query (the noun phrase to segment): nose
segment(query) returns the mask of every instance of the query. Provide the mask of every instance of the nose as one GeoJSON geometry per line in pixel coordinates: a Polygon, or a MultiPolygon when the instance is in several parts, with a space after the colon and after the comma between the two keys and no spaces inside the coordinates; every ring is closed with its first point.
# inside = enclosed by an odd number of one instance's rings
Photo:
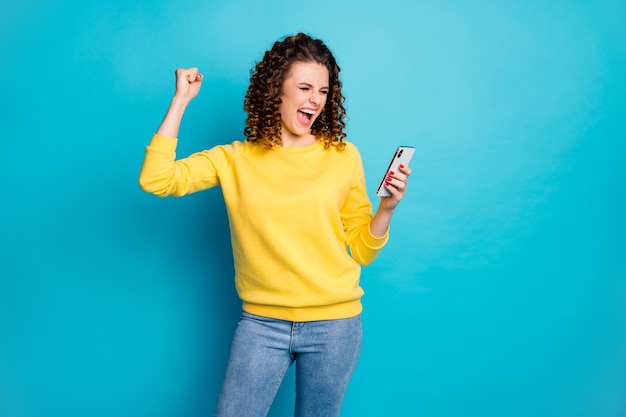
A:
{"type": "Polygon", "coordinates": [[[324,96],[320,93],[312,93],[309,99],[311,103],[318,105],[322,102],[322,96],[324,96]]]}

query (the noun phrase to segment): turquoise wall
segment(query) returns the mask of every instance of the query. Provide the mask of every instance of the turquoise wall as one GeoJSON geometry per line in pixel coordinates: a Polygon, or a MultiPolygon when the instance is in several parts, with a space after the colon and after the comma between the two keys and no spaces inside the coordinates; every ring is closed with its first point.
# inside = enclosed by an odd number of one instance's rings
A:
{"type": "MultiPolygon", "coordinates": [[[[349,139],[361,148],[371,196],[396,144],[412,144],[417,148],[409,192],[394,220],[391,241],[374,265],[363,271],[365,340],[362,357],[344,406],[344,416],[621,417],[626,416],[626,76],[626,3],[619,1],[364,1],[270,2],[245,0],[186,2],[169,0],[87,1],[4,0],[0,8],[0,84],[2,137],[0,243],[0,416],[13,417],[132,417],[206,416],[212,413],[240,306],[234,290],[227,221],[219,188],[180,199],[160,199],[141,192],[136,182],[144,151],[173,94],[175,67],[199,66],[206,78],[201,94],[186,113],[179,150],[181,155],[241,138],[244,118],[242,103],[251,67],[277,38],[302,30],[325,40],[339,59],[345,87],[349,139]]],[[[294,377],[291,372],[272,409],[272,417],[291,415],[294,377]]]]}

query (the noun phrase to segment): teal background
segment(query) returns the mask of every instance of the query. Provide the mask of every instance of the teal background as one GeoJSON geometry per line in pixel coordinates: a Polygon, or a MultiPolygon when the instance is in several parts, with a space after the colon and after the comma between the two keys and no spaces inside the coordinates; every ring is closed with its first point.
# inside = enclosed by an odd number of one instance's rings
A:
{"type": "MultiPolygon", "coordinates": [[[[410,189],[394,219],[391,241],[374,265],[363,270],[365,346],[344,406],[343,416],[626,417],[626,144],[626,3],[619,1],[336,1],[298,2],[130,0],[124,2],[5,0],[0,7],[0,83],[2,136],[0,246],[0,415],[8,417],[122,417],[211,416],[240,307],[232,282],[232,262],[225,211],[219,189],[177,199],[160,199],[142,192],[136,182],[144,151],[173,94],[175,67],[198,66],[206,77],[201,94],[187,111],[181,132],[180,156],[243,137],[242,101],[251,68],[276,39],[302,30],[325,40],[339,59],[347,102],[349,139],[361,149],[371,197],[396,144],[416,145],[410,189]]],[[[290,415],[294,397],[291,371],[270,413],[273,417],[290,415]]]]}

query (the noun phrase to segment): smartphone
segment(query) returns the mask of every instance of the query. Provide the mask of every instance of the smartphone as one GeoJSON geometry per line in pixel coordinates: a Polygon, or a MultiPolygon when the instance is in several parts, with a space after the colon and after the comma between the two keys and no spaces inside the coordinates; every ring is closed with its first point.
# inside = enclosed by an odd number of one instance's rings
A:
{"type": "Polygon", "coordinates": [[[380,197],[384,197],[391,196],[391,194],[385,186],[385,180],[388,175],[389,171],[399,172],[398,166],[401,165],[408,166],[411,159],[414,153],[415,149],[413,146],[399,146],[396,150],[394,155],[383,177],[377,190],[376,195],[380,197]]]}

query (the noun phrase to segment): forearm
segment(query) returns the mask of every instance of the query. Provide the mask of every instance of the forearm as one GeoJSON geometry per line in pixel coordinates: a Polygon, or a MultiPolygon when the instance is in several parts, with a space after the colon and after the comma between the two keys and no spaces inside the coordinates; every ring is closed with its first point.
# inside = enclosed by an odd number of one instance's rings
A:
{"type": "Polygon", "coordinates": [[[181,122],[189,101],[176,95],[172,99],[172,100],[164,118],[161,123],[156,133],[160,136],[172,138],[177,138],[181,122]]]}
{"type": "Polygon", "coordinates": [[[372,235],[376,237],[380,237],[384,236],[387,232],[390,226],[391,219],[396,209],[387,209],[381,206],[380,205],[377,211],[372,219],[370,223],[370,231],[372,235]]]}

